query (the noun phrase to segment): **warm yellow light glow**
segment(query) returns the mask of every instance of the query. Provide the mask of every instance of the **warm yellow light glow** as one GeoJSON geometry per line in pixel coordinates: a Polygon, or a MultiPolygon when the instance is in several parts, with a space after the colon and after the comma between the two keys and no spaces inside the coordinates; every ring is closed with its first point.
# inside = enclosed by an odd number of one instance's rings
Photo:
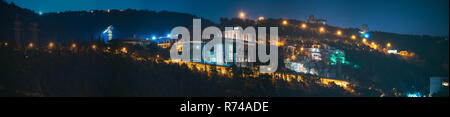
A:
{"type": "Polygon", "coordinates": [[[355,37],[357,36],[353,35],[352,34],[351,39],[355,40],[357,38],[355,37]]]}
{"type": "Polygon", "coordinates": [[[285,44],[282,42],[276,42],[276,45],[279,46],[283,46],[285,44]]]}
{"type": "Polygon", "coordinates": [[[54,47],[54,43],[52,42],[50,42],[49,45],[50,48],[54,47]]]}
{"type": "Polygon", "coordinates": [[[406,51],[401,51],[399,54],[403,56],[407,56],[408,54],[408,52],[406,51]]]}
{"type": "Polygon", "coordinates": [[[240,11],[239,16],[241,19],[245,19],[246,15],[245,12],[241,12],[240,11]]]}
{"type": "Polygon", "coordinates": [[[96,49],[98,47],[96,45],[92,45],[92,49],[96,49]]]}
{"type": "Polygon", "coordinates": [[[389,43],[387,43],[387,47],[391,47],[391,44],[389,43]]]}
{"type": "Polygon", "coordinates": [[[8,46],[8,43],[6,42],[3,44],[6,46],[8,46]]]}
{"type": "Polygon", "coordinates": [[[342,31],[338,30],[337,32],[337,36],[338,34],[339,36],[342,35],[342,31]]]}
{"type": "Polygon", "coordinates": [[[302,48],[299,50],[303,51],[304,49],[304,47],[300,47],[302,48]]]}
{"type": "Polygon", "coordinates": [[[371,42],[371,45],[375,45],[375,42],[371,42]]]}
{"type": "Polygon", "coordinates": [[[362,41],[365,43],[367,42],[367,39],[365,38],[364,37],[362,41]]]}
{"type": "Polygon", "coordinates": [[[377,45],[373,45],[372,47],[373,49],[377,49],[377,45]]]}
{"type": "Polygon", "coordinates": [[[261,16],[257,19],[260,21],[264,20],[264,18],[265,17],[261,16]]]}
{"type": "Polygon", "coordinates": [[[325,28],[324,27],[320,27],[320,32],[324,32],[325,30],[325,28]]]}
{"type": "Polygon", "coordinates": [[[76,48],[76,44],[74,42],[72,45],[72,48],[76,48]]]}
{"type": "Polygon", "coordinates": [[[289,24],[288,23],[287,20],[283,20],[282,24],[285,25],[289,24]]]}
{"type": "Polygon", "coordinates": [[[303,28],[307,28],[307,25],[306,24],[302,24],[301,27],[303,28]]]}
{"type": "Polygon", "coordinates": [[[28,47],[29,45],[29,48],[32,48],[34,46],[33,43],[29,43],[28,47]]]}
{"type": "Polygon", "coordinates": [[[125,47],[124,46],[121,50],[121,52],[126,53],[127,53],[127,48],[125,47]]]}

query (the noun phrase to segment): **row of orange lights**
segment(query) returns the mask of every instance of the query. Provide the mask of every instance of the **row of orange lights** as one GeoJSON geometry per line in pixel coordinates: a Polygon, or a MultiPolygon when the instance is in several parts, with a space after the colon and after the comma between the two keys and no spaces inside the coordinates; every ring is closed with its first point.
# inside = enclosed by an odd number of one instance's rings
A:
{"type": "MultiPolygon", "coordinates": [[[[49,48],[53,48],[54,47],[54,43],[52,42],[51,41],[48,45],[49,48]]],[[[29,43],[28,46],[29,48],[33,48],[34,46],[34,44],[33,43],[29,43]]],[[[74,42],[71,46],[72,48],[76,48],[77,46],[74,42]]],[[[91,48],[95,49],[98,47],[96,45],[92,45],[91,48]]],[[[6,42],[5,44],[7,44],[6,42]]]]}
{"type": "MultiPolygon", "coordinates": [[[[128,52],[126,47],[122,47],[120,51],[126,53],[128,52]]],[[[48,46],[49,48],[53,48],[54,47],[54,43],[52,42],[50,42],[48,46]]],[[[33,43],[29,43],[28,47],[31,48],[34,46],[33,43]]],[[[71,46],[72,48],[76,48],[77,46],[74,42],[71,46]]],[[[92,45],[91,47],[92,49],[96,49],[98,47],[96,45],[92,45]]],[[[7,43],[4,44],[7,45],[7,43]]],[[[110,49],[110,47],[107,48],[110,49]]]]}
{"type": "MultiPolygon", "coordinates": [[[[336,32],[336,36],[337,35],[341,36],[343,33],[341,30],[339,30],[336,32]]],[[[319,30],[321,33],[325,32],[325,28],[324,27],[320,27],[319,30]]],[[[356,40],[357,38],[357,36],[355,35],[351,35],[351,37],[349,37],[353,40],[356,40]]],[[[301,23],[301,28],[305,29],[306,27],[307,29],[307,26],[304,22],[302,25],[301,23]]],[[[378,48],[377,47],[377,46],[373,41],[371,44],[374,49],[378,48]]],[[[386,46],[386,47],[390,48],[392,46],[391,43],[387,43],[386,46]]],[[[366,40],[368,39],[364,38],[362,39],[363,43],[365,43],[368,41],[366,40]]],[[[286,19],[285,21],[284,19],[283,24],[285,24],[286,26],[287,22],[286,19]]]]}
{"type": "MultiPolygon", "coordinates": [[[[245,12],[240,12],[239,15],[240,18],[245,19],[246,15],[245,12]]],[[[320,27],[319,31],[322,33],[325,32],[325,28],[324,27],[320,27]]],[[[336,33],[337,35],[341,36],[343,32],[340,30],[339,29],[336,33]]],[[[301,23],[301,28],[305,29],[306,27],[307,29],[307,24],[303,23],[302,25],[301,23]]],[[[287,20],[283,20],[282,23],[283,25],[287,25],[288,23],[288,21],[287,20]]],[[[264,20],[264,18],[265,17],[261,16],[257,19],[260,21],[264,20]]],[[[352,35],[351,38],[353,40],[355,40],[357,38],[356,35],[352,35]]],[[[366,43],[367,41],[367,39],[363,38],[363,43],[366,43]]],[[[389,43],[388,42],[387,47],[391,47],[391,44],[389,43]]]]}

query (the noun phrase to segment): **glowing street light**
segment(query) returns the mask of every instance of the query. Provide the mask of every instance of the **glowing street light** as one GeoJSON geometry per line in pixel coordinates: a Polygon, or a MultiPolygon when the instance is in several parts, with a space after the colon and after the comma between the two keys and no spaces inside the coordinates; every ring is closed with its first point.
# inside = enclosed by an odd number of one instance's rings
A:
{"type": "Polygon", "coordinates": [[[54,43],[52,42],[49,43],[49,48],[53,48],[54,47],[54,43]]]}
{"type": "Polygon", "coordinates": [[[34,44],[33,46],[33,43],[29,43],[28,47],[31,48],[33,48],[34,44]]]}
{"type": "Polygon", "coordinates": [[[325,28],[324,27],[320,27],[320,32],[325,32],[325,28]]]}
{"type": "Polygon", "coordinates": [[[284,42],[283,42],[277,41],[279,42],[275,42],[275,45],[281,47],[279,46],[284,46],[284,42]]]}
{"type": "Polygon", "coordinates": [[[388,48],[391,47],[391,43],[387,43],[387,46],[388,48]]]}
{"type": "Polygon", "coordinates": [[[355,40],[357,38],[355,37],[357,36],[353,35],[352,34],[351,39],[355,40]]]}
{"type": "Polygon", "coordinates": [[[126,53],[127,53],[127,48],[125,47],[124,46],[121,50],[121,52],[126,53]]]}
{"type": "Polygon", "coordinates": [[[262,17],[261,15],[258,19],[259,21],[263,21],[264,19],[263,15],[262,17]]]}
{"type": "Polygon", "coordinates": [[[287,20],[283,20],[282,24],[285,25],[289,24],[288,23],[287,20]]]}
{"type": "Polygon", "coordinates": [[[239,16],[241,19],[245,19],[246,15],[245,12],[241,12],[240,11],[239,16]]]}
{"type": "Polygon", "coordinates": [[[367,42],[367,39],[365,38],[364,37],[362,41],[365,43],[367,42]]]}
{"type": "Polygon", "coordinates": [[[371,36],[367,33],[366,32],[363,36],[365,37],[363,38],[369,38],[371,36]]]}
{"type": "Polygon", "coordinates": [[[307,25],[306,24],[302,24],[301,26],[303,29],[307,28],[307,25]]]}
{"type": "Polygon", "coordinates": [[[96,45],[92,45],[92,49],[96,49],[98,47],[96,45]]]}
{"type": "Polygon", "coordinates": [[[337,32],[337,35],[341,36],[342,34],[342,33],[339,29],[337,32]]]}
{"type": "Polygon", "coordinates": [[[72,45],[72,48],[76,48],[76,44],[74,42],[72,45]]]}
{"type": "Polygon", "coordinates": [[[406,51],[400,51],[400,53],[399,54],[403,56],[407,56],[408,54],[408,52],[406,51]]]}

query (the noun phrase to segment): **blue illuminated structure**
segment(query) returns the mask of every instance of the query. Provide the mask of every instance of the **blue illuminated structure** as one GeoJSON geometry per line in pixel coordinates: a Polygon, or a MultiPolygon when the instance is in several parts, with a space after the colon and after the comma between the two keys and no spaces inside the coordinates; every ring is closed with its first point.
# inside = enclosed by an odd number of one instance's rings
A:
{"type": "Polygon", "coordinates": [[[112,40],[113,32],[112,33],[113,27],[111,24],[110,26],[106,27],[108,28],[104,30],[102,34],[105,35],[107,35],[108,39],[106,42],[107,44],[107,42],[112,40]]]}
{"type": "Polygon", "coordinates": [[[422,97],[422,95],[418,92],[414,92],[416,93],[409,93],[408,92],[407,97],[422,97]]]}
{"type": "Polygon", "coordinates": [[[364,36],[362,37],[366,38],[370,38],[370,34],[366,33],[362,35],[364,36]]]}

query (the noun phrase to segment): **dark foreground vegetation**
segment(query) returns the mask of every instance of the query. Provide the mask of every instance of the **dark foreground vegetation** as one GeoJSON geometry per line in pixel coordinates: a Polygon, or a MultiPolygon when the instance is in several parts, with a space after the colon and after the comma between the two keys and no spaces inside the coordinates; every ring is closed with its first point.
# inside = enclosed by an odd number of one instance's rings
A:
{"type": "MultiPolygon", "coordinates": [[[[26,54],[22,51],[14,51],[9,48],[0,48],[0,96],[95,96],[151,96],[214,96],[262,96],[266,97],[279,96],[357,96],[334,84],[326,87],[316,84],[314,79],[308,80],[304,83],[294,82],[288,82],[281,80],[274,80],[266,76],[254,79],[236,77],[232,78],[227,78],[214,74],[209,77],[205,74],[190,71],[186,66],[179,66],[175,64],[159,64],[149,61],[144,62],[136,61],[125,55],[117,54],[92,53],[78,54],[62,54],[43,52],[35,52],[26,54]]],[[[233,70],[237,73],[245,73],[240,70],[233,70]]]]}

